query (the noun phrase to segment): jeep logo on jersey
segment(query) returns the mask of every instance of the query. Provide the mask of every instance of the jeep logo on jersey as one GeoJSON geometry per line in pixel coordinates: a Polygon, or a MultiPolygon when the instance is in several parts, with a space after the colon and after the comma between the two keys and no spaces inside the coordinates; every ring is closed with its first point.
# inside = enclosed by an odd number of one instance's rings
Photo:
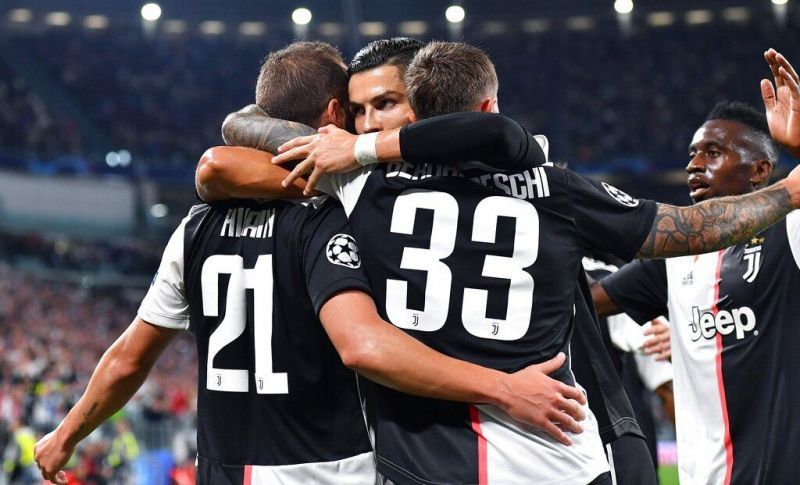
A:
{"type": "MultiPolygon", "coordinates": [[[[692,322],[689,324],[691,341],[697,341],[702,337],[706,339],[713,339],[717,333],[724,335],[728,335],[735,331],[736,338],[740,340],[744,338],[746,332],[752,331],[755,327],[756,323],[756,317],[752,309],[748,307],[743,307],[731,310],[720,310],[715,315],[710,311],[701,312],[699,308],[695,306],[692,310],[692,322]]],[[[758,335],[757,329],[753,334],[758,335]]]]}
{"type": "Polygon", "coordinates": [[[620,203],[626,206],[635,207],[639,204],[639,200],[634,198],[626,193],[615,187],[602,181],[602,185],[608,194],[620,203]]]}
{"type": "Polygon", "coordinates": [[[326,252],[326,256],[331,263],[351,268],[359,268],[361,264],[360,256],[358,248],[352,236],[345,234],[337,234],[330,239],[327,245],[326,252]]]}

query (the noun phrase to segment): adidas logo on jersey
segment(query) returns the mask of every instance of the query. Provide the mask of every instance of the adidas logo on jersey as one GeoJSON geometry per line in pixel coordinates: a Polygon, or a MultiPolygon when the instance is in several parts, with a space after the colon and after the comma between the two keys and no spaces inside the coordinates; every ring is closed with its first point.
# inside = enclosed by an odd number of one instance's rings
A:
{"type": "Polygon", "coordinates": [[[327,245],[326,251],[326,255],[329,261],[334,264],[354,269],[360,267],[361,262],[359,250],[352,236],[345,234],[337,234],[330,239],[327,245]]]}
{"type": "MultiPolygon", "coordinates": [[[[702,311],[696,306],[692,308],[692,322],[689,324],[691,341],[696,341],[701,338],[710,339],[714,338],[718,332],[721,335],[728,335],[735,331],[736,338],[740,340],[744,338],[746,332],[754,331],[756,323],[756,317],[752,309],[748,307],[743,307],[731,310],[721,310],[714,314],[710,311],[702,311]]],[[[756,329],[752,334],[759,335],[756,329]]]]}

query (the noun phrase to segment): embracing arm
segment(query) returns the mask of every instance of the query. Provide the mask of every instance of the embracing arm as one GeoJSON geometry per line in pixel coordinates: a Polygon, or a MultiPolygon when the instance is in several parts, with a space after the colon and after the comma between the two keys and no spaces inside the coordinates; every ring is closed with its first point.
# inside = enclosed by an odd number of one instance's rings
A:
{"type": "Polygon", "coordinates": [[[320,320],[345,364],[371,380],[400,391],[427,397],[465,402],[493,404],[515,418],[543,429],[566,445],[571,441],[555,423],[561,423],[561,428],[579,433],[581,429],[576,421],[585,417],[577,402],[586,403],[582,392],[544,375],[561,367],[565,355],[560,354],[547,362],[526,368],[514,374],[508,374],[452,358],[435,351],[379,317],[372,299],[367,294],[357,291],[345,291],[334,296],[323,305],[320,312],[320,320]]]}
{"type": "Polygon", "coordinates": [[[137,317],[124,333],[106,351],[92,375],[84,394],[55,430],[44,437],[35,445],[35,458],[45,478],[57,482],[56,475],[69,459],[77,444],[113,414],[123,407],[143,383],[158,358],[179,330],[152,325],[137,317]]]}
{"type": "Polygon", "coordinates": [[[665,258],[693,254],[700,254],[725,248],[745,241],[779,220],[795,208],[800,206],[800,172],[796,167],[787,178],[771,186],[749,194],[708,200],[688,207],[679,207],[666,204],[658,204],[657,211],[650,233],[636,255],[640,258],[665,258]]]}
{"type": "Polygon", "coordinates": [[[222,136],[226,144],[230,146],[239,146],[252,148],[275,154],[278,154],[278,147],[296,137],[316,134],[316,130],[304,124],[272,118],[257,105],[253,104],[247,106],[239,111],[229,114],[225,119],[222,126],[222,136]]]}
{"type": "Polygon", "coordinates": [[[301,178],[284,188],[281,183],[289,173],[286,169],[271,163],[272,155],[262,151],[247,148],[233,147],[215,147],[206,151],[201,158],[196,169],[195,183],[198,195],[203,201],[208,202],[234,198],[259,198],[268,199],[301,198],[307,182],[301,178]]]}

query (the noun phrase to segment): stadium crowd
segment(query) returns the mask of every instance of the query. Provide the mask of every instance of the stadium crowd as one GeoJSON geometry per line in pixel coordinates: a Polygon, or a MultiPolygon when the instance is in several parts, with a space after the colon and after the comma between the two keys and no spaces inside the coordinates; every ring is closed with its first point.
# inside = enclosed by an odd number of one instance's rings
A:
{"type": "MultiPolygon", "coordinates": [[[[41,483],[32,457],[34,441],[57,425],[85,388],[91,373],[105,349],[116,339],[134,316],[138,301],[122,297],[118,291],[86,288],[54,278],[52,270],[47,278],[4,264],[0,264],[0,466],[0,483],[5,479],[13,483],[41,483]]],[[[192,429],[194,425],[196,368],[194,342],[187,336],[177,340],[159,362],[147,384],[113,424],[100,430],[80,450],[73,464],[73,472],[84,483],[105,483],[126,473],[139,452],[139,440],[147,448],[174,445],[158,430],[192,429]]],[[[188,456],[191,451],[182,443],[183,450],[176,453],[175,457],[188,456]]]]}
{"type": "MultiPolygon", "coordinates": [[[[688,133],[676,134],[673,127],[694,126],[715,101],[728,98],[758,103],[757,82],[765,76],[758,60],[764,45],[775,45],[790,53],[800,47],[790,24],[780,28],[770,15],[741,24],[718,21],[709,25],[675,25],[667,28],[637,27],[628,35],[623,35],[614,21],[600,24],[590,31],[495,36],[466,32],[468,39],[486,49],[496,62],[503,87],[500,94],[502,111],[534,130],[557,137],[553,142],[554,157],[583,170],[683,168],[688,133]],[[750,41],[745,47],[735,41],[746,34],[750,41]]],[[[252,102],[251,87],[264,54],[289,42],[276,34],[253,40],[230,34],[211,37],[187,33],[180,35],[146,35],[136,25],[110,31],[88,32],[77,29],[58,29],[12,37],[13,44],[30,51],[57,83],[75,96],[96,126],[107,131],[115,147],[129,149],[137,161],[191,168],[205,147],[218,143],[220,121],[232,108],[252,102]]],[[[2,146],[93,155],[98,164],[104,160],[82,143],[72,121],[54,118],[42,101],[24,87],[24,81],[16,78],[10,87],[0,83],[0,116],[3,120],[2,146]]]]}

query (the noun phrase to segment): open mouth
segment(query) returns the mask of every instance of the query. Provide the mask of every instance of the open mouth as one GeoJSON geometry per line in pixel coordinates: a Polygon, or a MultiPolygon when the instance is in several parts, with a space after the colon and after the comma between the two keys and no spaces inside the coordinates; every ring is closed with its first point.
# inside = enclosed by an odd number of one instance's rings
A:
{"type": "Polygon", "coordinates": [[[700,179],[690,179],[688,182],[688,186],[690,190],[690,196],[694,199],[701,197],[707,193],[710,189],[710,185],[704,181],[700,179]]]}

